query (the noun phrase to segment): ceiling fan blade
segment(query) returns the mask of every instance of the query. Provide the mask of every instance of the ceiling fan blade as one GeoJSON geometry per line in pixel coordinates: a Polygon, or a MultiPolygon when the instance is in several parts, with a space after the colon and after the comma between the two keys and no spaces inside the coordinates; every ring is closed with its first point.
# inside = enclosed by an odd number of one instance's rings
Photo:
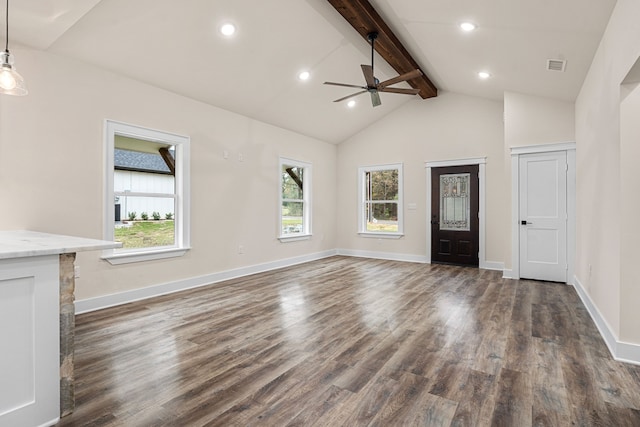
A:
{"type": "Polygon", "coordinates": [[[418,94],[420,91],[420,89],[416,89],[394,88],[387,87],[385,88],[380,88],[377,90],[381,92],[392,93],[401,94],[414,95],[418,94]]]}
{"type": "Polygon", "coordinates": [[[373,90],[371,92],[370,90],[372,105],[374,107],[381,105],[381,100],[379,94],[377,90],[373,90]]]}
{"type": "Polygon", "coordinates": [[[367,90],[363,90],[344,97],[339,99],[337,99],[334,101],[332,102],[340,102],[347,99],[354,97],[363,93],[367,92],[367,90]]]}
{"type": "Polygon", "coordinates": [[[363,89],[367,89],[367,88],[360,85],[345,84],[341,83],[331,82],[324,82],[324,84],[329,85],[339,86],[344,87],[358,88],[363,89]]]}
{"type": "Polygon", "coordinates": [[[378,84],[378,88],[384,88],[400,82],[406,81],[421,76],[422,72],[418,69],[411,71],[398,76],[387,80],[378,84]]]}
{"type": "Polygon", "coordinates": [[[368,86],[372,88],[377,86],[376,85],[375,78],[373,72],[373,67],[370,65],[366,65],[362,64],[361,66],[367,85],[368,86]]]}

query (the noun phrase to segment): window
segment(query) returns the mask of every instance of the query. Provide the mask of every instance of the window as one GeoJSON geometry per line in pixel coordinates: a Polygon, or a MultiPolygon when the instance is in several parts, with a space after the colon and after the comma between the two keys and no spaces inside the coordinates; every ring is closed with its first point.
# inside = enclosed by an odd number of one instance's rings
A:
{"type": "Polygon", "coordinates": [[[106,221],[104,234],[106,239],[121,242],[124,247],[105,251],[103,257],[113,264],[142,261],[183,255],[189,247],[189,185],[189,138],[173,134],[106,120],[105,131],[107,152],[105,216],[106,221]]]}
{"type": "Polygon", "coordinates": [[[359,168],[359,231],[361,235],[370,235],[396,237],[401,237],[403,232],[402,189],[402,164],[385,165],[359,168]]]}
{"type": "Polygon", "coordinates": [[[471,222],[470,209],[471,202],[470,191],[470,173],[459,173],[457,174],[444,174],[440,175],[440,201],[439,226],[440,230],[465,231],[470,231],[471,222]]]}
{"type": "Polygon", "coordinates": [[[308,238],[311,234],[310,204],[311,172],[311,165],[307,163],[281,158],[279,171],[281,187],[280,191],[279,226],[279,237],[281,241],[299,240],[301,238],[308,238]]]}

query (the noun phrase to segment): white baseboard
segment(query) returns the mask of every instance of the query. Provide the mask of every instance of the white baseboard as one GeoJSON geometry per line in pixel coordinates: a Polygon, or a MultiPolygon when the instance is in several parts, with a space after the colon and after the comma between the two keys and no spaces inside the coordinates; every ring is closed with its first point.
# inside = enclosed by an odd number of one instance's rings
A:
{"type": "Polygon", "coordinates": [[[58,417],[54,419],[44,423],[37,427],[43,427],[54,426],[60,421],[60,417],[58,417]]]}
{"type": "Polygon", "coordinates": [[[584,287],[577,277],[574,277],[574,287],[583,303],[590,315],[613,357],[615,358],[615,351],[617,340],[615,335],[605,319],[601,314],[595,305],[584,287]]]}
{"type": "Polygon", "coordinates": [[[208,285],[227,280],[282,268],[329,257],[337,254],[335,249],[321,252],[260,264],[180,280],[128,291],[76,301],[75,305],[76,313],[80,314],[150,298],[208,285]]]}
{"type": "MultiPolygon", "coordinates": [[[[346,249],[337,249],[337,255],[358,257],[399,261],[430,264],[430,259],[425,256],[406,254],[389,253],[373,251],[366,251],[346,249]]],[[[482,269],[504,271],[504,262],[486,261],[478,267],[482,269]]]]}
{"type": "Polygon", "coordinates": [[[336,249],[338,255],[367,258],[409,262],[420,263],[430,263],[430,260],[425,256],[406,254],[391,253],[372,251],[366,251],[346,249],[336,249]]]}
{"type": "Polygon", "coordinates": [[[640,365],[640,345],[632,343],[628,343],[619,341],[617,343],[615,359],[619,361],[633,364],[640,365]]]}
{"type": "Polygon", "coordinates": [[[610,352],[613,358],[618,361],[640,365],[640,345],[636,344],[623,342],[619,341],[616,335],[605,319],[601,314],[591,299],[585,288],[576,275],[573,279],[573,285],[595,324],[610,352]]]}
{"type": "Polygon", "coordinates": [[[489,270],[493,270],[504,271],[504,263],[502,262],[488,261],[484,261],[484,262],[480,264],[479,268],[489,270]]]}
{"type": "Polygon", "coordinates": [[[513,279],[513,270],[511,269],[503,269],[503,278],[508,279],[513,279]]]}

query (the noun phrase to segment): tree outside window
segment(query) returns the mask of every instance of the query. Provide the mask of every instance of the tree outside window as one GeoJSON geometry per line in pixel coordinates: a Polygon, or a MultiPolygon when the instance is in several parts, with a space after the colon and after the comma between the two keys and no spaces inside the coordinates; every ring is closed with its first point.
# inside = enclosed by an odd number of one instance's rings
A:
{"type": "Polygon", "coordinates": [[[359,172],[360,190],[360,233],[389,234],[402,234],[402,206],[401,202],[402,190],[402,164],[395,164],[360,168],[359,172]]]}
{"type": "Polygon", "coordinates": [[[281,185],[280,198],[280,238],[305,236],[310,234],[310,202],[309,185],[311,169],[311,165],[307,163],[286,159],[280,159],[280,181],[281,185]]]}

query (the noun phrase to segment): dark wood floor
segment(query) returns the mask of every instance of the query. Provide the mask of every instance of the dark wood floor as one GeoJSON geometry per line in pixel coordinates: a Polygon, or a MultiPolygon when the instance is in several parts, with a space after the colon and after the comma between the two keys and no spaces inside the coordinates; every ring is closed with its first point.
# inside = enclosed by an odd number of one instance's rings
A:
{"type": "Polygon", "coordinates": [[[429,265],[340,257],[332,258],[78,316],[77,321],[76,374],[77,411],[58,424],[62,426],[492,426],[640,426],[640,367],[614,362],[572,286],[539,282],[504,280],[498,272],[439,265],[429,265]]]}

